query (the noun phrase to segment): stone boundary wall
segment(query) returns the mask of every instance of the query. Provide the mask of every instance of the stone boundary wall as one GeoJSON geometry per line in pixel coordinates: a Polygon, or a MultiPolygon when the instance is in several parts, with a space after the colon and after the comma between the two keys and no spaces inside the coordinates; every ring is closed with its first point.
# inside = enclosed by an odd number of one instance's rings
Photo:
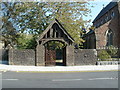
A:
{"type": "MultiPolygon", "coordinates": [[[[9,63],[11,65],[22,65],[31,66],[35,66],[39,63],[35,60],[37,60],[36,57],[37,59],[37,55],[35,51],[36,50],[30,49],[19,50],[17,49],[10,49],[9,51],[6,49],[2,49],[0,52],[0,63],[3,64],[8,64],[9,63]],[[6,62],[7,60],[7,63],[6,62]]],[[[110,61],[99,61],[97,57],[97,52],[100,50],[92,49],[75,49],[71,51],[75,51],[74,52],[73,57],[74,55],[74,59],[72,63],[72,64],[76,66],[83,65],[116,65],[117,63],[117,61],[119,61],[120,63],[120,57],[119,60],[114,60],[110,61]]],[[[68,52],[69,54],[70,52],[70,51],[68,52]]],[[[72,60],[67,60],[70,61],[72,60]]],[[[41,61],[41,58],[40,59],[41,61]]],[[[41,62],[40,63],[41,65],[41,62]]]]}
{"type": "Polygon", "coordinates": [[[31,66],[35,66],[35,50],[31,49],[17,50],[19,49],[10,49],[9,52],[9,64],[12,65],[22,65],[31,66]]]}
{"type": "Polygon", "coordinates": [[[74,54],[75,58],[74,61],[74,65],[96,65],[97,59],[97,53],[96,49],[75,49],[74,54]]]}
{"type": "MultiPolygon", "coordinates": [[[[36,55],[35,50],[29,49],[20,50],[16,49],[10,49],[9,52],[9,64],[12,65],[23,65],[30,66],[28,65],[33,66],[37,65],[36,59],[36,55]]],[[[97,59],[97,53],[95,49],[74,49],[74,62],[73,60],[74,65],[78,66],[81,65],[96,65],[97,59]]]]}

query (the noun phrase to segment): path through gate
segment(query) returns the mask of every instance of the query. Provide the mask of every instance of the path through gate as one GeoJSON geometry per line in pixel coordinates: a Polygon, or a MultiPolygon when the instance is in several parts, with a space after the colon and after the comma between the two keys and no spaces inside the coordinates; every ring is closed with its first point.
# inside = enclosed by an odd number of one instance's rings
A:
{"type": "Polygon", "coordinates": [[[45,51],[45,65],[48,66],[55,66],[56,64],[56,50],[50,50],[46,48],[45,51]]]}

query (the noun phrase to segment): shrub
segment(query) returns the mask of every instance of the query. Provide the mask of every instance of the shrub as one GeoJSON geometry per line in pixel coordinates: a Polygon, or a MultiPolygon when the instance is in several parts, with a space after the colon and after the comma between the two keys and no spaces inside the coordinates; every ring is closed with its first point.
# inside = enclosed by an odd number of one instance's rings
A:
{"type": "Polygon", "coordinates": [[[117,56],[118,51],[119,50],[114,47],[115,46],[110,46],[108,47],[109,49],[107,51],[110,56],[112,57],[113,56],[117,56]]]}
{"type": "Polygon", "coordinates": [[[98,58],[103,61],[111,60],[111,57],[106,50],[100,50],[98,54],[98,58]]]}

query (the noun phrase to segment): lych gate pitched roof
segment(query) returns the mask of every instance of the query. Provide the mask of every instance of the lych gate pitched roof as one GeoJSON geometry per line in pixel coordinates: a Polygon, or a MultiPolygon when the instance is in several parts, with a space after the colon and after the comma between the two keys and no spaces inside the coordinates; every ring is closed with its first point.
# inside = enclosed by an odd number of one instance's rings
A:
{"type": "Polygon", "coordinates": [[[70,41],[74,42],[74,40],[64,28],[59,22],[57,19],[53,19],[55,20],[45,29],[37,40],[38,41],[42,39],[45,35],[45,33],[46,35],[48,31],[49,33],[49,31],[55,23],[56,24],[57,24],[63,32],[63,34],[65,34],[69,40],[72,40],[70,41]]]}
{"type": "Polygon", "coordinates": [[[101,10],[101,11],[93,21],[93,23],[99,19],[100,18],[111,9],[118,4],[116,3],[118,2],[110,2],[106,7],[101,10]]]}

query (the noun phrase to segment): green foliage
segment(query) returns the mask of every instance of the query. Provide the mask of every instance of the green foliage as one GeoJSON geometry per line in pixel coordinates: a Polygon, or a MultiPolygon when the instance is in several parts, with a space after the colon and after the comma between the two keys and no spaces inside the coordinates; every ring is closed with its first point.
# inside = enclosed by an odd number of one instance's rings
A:
{"type": "Polygon", "coordinates": [[[20,34],[20,36],[21,37],[17,38],[18,43],[17,44],[17,48],[20,49],[34,49],[36,47],[36,43],[37,45],[35,38],[36,40],[35,36],[28,34],[29,35],[24,34],[20,34]]]}
{"type": "Polygon", "coordinates": [[[44,30],[45,30],[48,25],[53,19],[57,18],[62,24],[68,32],[74,39],[76,44],[83,44],[81,43],[85,41],[80,36],[82,32],[81,29],[81,27],[85,25],[88,21],[83,20],[82,16],[87,16],[90,11],[88,8],[89,4],[86,2],[54,2],[56,3],[51,2],[41,3],[32,2],[29,2],[25,3],[16,5],[17,10],[18,12],[20,11],[19,17],[21,17],[22,18],[18,18],[19,26],[21,27],[21,31],[24,32],[29,31],[29,33],[39,34],[44,30]],[[25,13],[23,14],[21,16],[21,13],[25,13]]]}
{"type": "Polygon", "coordinates": [[[89,21],[83,20],[83,16],[87,16],[90,11],[88,8],[89,4],[86,2],[59,2],[57,3],[50,3],[49,5],[50,9],[52,9],[51,15],[53,18],[57,18],[64,27],[68,32],[74,39],[76,44],[82,44],[83,41],[84,43],[84,41],[81,37],[80,35],[82,34],[82,30],[81,32],[82,27],[89,21]]]}
{"type": "Polygon", "coordinates": [[[32,38],[27,42],[27,46],[26,49],[35,49],[37,45],[36,38],[34,35],[33,38],[32,38]]]}
{"type": "Polygon", "coordinates": [[[26,49],[28,45],[27,43],[31,40],[27,38],[25,34],[20,34],[20,36],[21,37],[17,38],[18,43],[17,44],[18,49],[26,49]]]}
{"type": "Polygon", "coordinates": [[[117,49],[113,46],[109,46],[107,51],[109,55],[114,56],[116,56],[118,51],[118,49],[117,49]]]}
{"type": "Polygon", "coordinates": [[[1,6],[1,11],[2,15],[1,13],[2,17],[1,15],[2,19],[2,23],[1,30],[3,39],[2,40],[5,44],[5,48],[9,43],[13,48],[14,46],[15,44],[16,46],[17,40],[17,39],[19,36],[18,32],[14,26],[14,20],[11,19],[13,18],[14,19],[16,15],[14,14],[16,13],[15,10],[14,5],[15,7],[16,1],[15,3],[11,2],[3,2],[1,3],[0,3],[2,7],[1,6]]]}
{"type": "Polygon", "coordinates": [[[99,59],[104,61],[112,59],[111,58],[111,57],[107,52],[106,50],[100,50],[98,54],[98,57],[99,59]]]}
{"type": "Polygon", "coordinates": [[[45,45],[48,49],[52,49],[53,50],[57,49],[61,49],[66,46],[66,45],[58,41],[49,41],[51,42],[47,42],[45,45]]]}
{"type": "MultiPolygon", "coordinates": [[[[87,21],[82,19],[85,15],[87,17],[90,12],[89,6],[88,2],[54,2],[56,3],[50,2],[11,2],[2,2],[3,5],[4,3],[4,8],[3,6],[2,10],[4,14],[2,17],[3,25],[2,30],[4,38],[6,41],[6,47],[8,43],[11,43],[18,46],[18,48],[34,48],[36,44],[35,40],[36,38],[36,36],[40,35],[41,32],[43,32],[51,21],[56,18],[59,20],[68,32],[74,39],[76,44],[83,44],[81,43],[85,41],[79,36],[82,34],[81,27],[86,25],[89,20],[87,21]],[[19,35],[18,33],[22,34],[27,33],[32,34],[35,36],[31,39],[28,39],[23,36],[17,36],[19,35]],[[25,38],[22,38],[23,37],[25,38]]],[[[57,46],[57,43],[56,44],[57,46]]]]}
{"type": "Polygon", "coordinates": [[[16,21],[17,21],[17,25],[20,27],[20,32],[22,33],[27,32],[31,34],[39,34],[43,31],[41,30],[45,30],[47,25],[48,25],[48,19],[46,15],[44,14],[47,12],[45,8],[44,10],[44,8],[46,4],[46,3],[30,2],[21,2],[23,3],[19,3],[15,6],[18,17],[16,21]]]}

